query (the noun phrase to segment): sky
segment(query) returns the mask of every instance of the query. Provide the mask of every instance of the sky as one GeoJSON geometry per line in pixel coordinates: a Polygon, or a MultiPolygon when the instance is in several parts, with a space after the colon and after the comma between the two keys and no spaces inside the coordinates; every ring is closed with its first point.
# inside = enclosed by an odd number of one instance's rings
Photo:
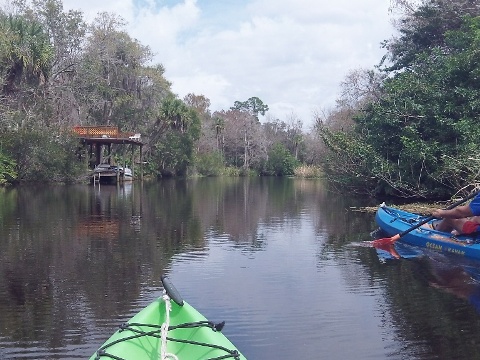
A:
{"type": "Polygon", "coordinates": [[[340,84],[349,72],[356,69],[371,69],[378,64],[385,52],[380,45],[382,41],[391,38],[394,33],[389,12],[390,0],[158,0],[63,0],[64,10],[81,10],[89,23],[98,12],[111,12],[121,16],[127,21],[126,31],[143,45],[148,45],[154,53],[154,63],[161,63],[166,69],[165,76],[172,84],[172,91],[181,98],[190,93],[206,96],[211,102],[210,111],[227,110],[237,101],[243,101],[255,96],[261,99],[270,109],[268,113],[271,117],[285,121],[295,118],[302,120],[305,128],[313,124],[314,113],[333,108],[340,92],[340,84]]]}

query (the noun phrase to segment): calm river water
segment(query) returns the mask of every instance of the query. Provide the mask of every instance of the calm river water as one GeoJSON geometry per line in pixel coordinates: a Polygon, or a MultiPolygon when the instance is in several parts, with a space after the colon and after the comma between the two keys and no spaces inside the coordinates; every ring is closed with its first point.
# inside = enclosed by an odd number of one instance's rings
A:
{"type": "Polygon", "coordinates": [[[62,186],[28,187],[0,191],[0,359],[86,359],[124,322],[162,293],[160,276],[167,273],[185,300],[214,322],[227,321],[223,332],[250,359],[480,359],[480,318],[477,307],[480,297],[476,264],[463,264],[432,254],[418,258],[381,262],[374,248],[355,246],[360,241],[369,240],[376,227],[373,214],[353,211],[352,207],[374,205],[366,199],[355,199],[328,192],[320,181],[276,178],[171,180],[123,186],[62,186]]]}

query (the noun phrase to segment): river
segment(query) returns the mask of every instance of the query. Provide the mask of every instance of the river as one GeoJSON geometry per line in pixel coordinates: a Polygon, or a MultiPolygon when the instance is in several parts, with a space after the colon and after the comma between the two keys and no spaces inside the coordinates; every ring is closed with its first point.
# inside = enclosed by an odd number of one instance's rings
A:
{"type": "Polygon", "coordinates": [[[371,232],[376,229],[373,214],[355,211],[358,207],[377,204],[371,200],[328,191],[321,181],[283,178],[208,178],[127,184],[123,186],[88,185],[31,186],[0,190],[0,359],[87,359],[121,324],[162,294],[161,275],[166,274],[184,298],[211,321],[227,321],[223,331],[248,359],[480,359],[480,317],[477,307],[480,302],[478,279],[475,264],[463,264],[436,254],[427,254],[419,258],[383,261],[372,247],[355,246],[360,242],[371,239],[371,232]]]}

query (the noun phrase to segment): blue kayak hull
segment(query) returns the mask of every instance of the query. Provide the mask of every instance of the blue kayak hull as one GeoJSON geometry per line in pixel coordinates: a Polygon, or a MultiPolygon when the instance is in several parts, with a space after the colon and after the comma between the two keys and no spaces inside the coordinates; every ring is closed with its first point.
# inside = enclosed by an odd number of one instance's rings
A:
{"type": "MultiPolygon", "coordinates": [[[[412,245],[425,248],[439,252],[458,255],[464,257],[478,259],[480,260],[480,243],[477,243],[480,239],[473,236],[454,236],[449,233],[442,232],[434,230],[427,226],[428,223],[402,236],[399,241],[412,245]]],[[[401,233],[409,229],[417,224],[425,218],[417,214],[385,206],[380,206],[376,213],[375,220],[378,226],[389,236],[393,236],[401,233]]]]}

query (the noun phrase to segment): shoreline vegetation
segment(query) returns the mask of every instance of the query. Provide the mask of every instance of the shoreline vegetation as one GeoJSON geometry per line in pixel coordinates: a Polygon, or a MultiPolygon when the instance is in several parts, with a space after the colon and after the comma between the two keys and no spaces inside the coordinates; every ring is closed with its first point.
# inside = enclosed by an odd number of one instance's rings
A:
{"type": "MultiPolygon", "coordinates": [[[[417,202],[409,204],[400,204],[390,203],[387,205],[404,210],[410,212],[417,214],[426,216],[430,216],[432,211],[436,209],[445,207],[445,203],[420,203],[417,202]]],[[[352,211],[370,213],[375,213],[379,207],[377,206],[373,207],[351,207],[350,210],[352,211]]]]}
{"type": "Polygon", "coordinates": [[[182,100],[173,91],[162,64],[152,64],[152,50],[127,34],[125,20],[112,13],[99,13],[93,21],[87,23],[81,11],[64,11],[61,0],[39,0],[32,3],[14,2],[7,8],[0,8],[0,76],[4,84],[0,91],[0,185],[39,182],[75,182],[83,176],[87,163],[90,169],[106,154],[119,164],[126,150],[119,144],[113,144],[108,154],[88,152],[71,130],[76,126],[114,126],[123,132],[141,135],[143,153],[132,153],[132,163],[144,162],[143,176],[155,178],[201,176],[292,176],[324,179],[334,188],[344,193],[374,198],[423,199],[430,201],[449,199],[466,184],[475,184],[480,173],[480,158],[475,155],[480,145],[480,99],[478,50],[480,27],[480,6],[470,6],[463,0],[395,0],[391,2],[397,34],[382,44],[385,54],[374,69],[352,69],[340,84],[340,93],[334,108],[315,111],[312,117],[313,126],[305,132],[303,120],[293,113],[287,119],[279,119],[269,112],[269,106],[256,96],[235,103],[229,108],[211,112],[209,98],[202,94],[189,93],[182,100]]]}

